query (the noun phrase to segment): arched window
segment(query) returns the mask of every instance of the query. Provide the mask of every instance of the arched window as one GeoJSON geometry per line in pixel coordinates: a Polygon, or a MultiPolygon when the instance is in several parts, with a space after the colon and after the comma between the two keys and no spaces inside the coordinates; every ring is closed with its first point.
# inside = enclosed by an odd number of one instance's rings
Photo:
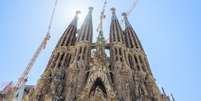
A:
{"type": "Polygon", "coordinates": [[[90,91],[89,96],[94,96],[97,90],[97,88],[101,89],[102,93],[103,93],[104,97],[107,97],[107,94],[106,89],[101,79],[102,78],[97,78],[93,85],[92,86],[90,91]]]}

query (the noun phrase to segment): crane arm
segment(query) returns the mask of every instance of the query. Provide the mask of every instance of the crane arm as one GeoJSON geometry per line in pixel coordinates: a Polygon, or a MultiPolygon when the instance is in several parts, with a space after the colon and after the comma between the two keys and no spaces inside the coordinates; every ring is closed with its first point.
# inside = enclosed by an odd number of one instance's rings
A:
{"type": "Polygon", "coordinates": [[[105,0],[104,3],[101,13],[100,20],[100,22],[97,29],[96,30],[98,31],[102,31],[103,29],[103,21],[105,18],[105,14],[104,16],[106,6],[107,4],[107,0],[105,0]]]}
{"type": "Polygon", "coordinates": [[[36,60],[40,54],[43,49],[45,49],[46,45],[47,45],[48,41],[50,38],[50,34],[51,28],[53,21],[53,20],[55,13],[56,7],[58,3],[58,0],[55,0],[54,6],[52,11],[50,19],[48,28],[47,33],[43,40],[39,46],[31,59],[26,68],[20,77],[17,81],[15,87],[15,89],[18,89],[19,88],[26,83],[28,76],[28,75],[30,72],[33,66],[36,61],[36,60]]]}
{"type": "Polygon", "coordinates": [[[31,59],[26,68],[19,79],[18,80],[15,87],[18,88],[22,85],[27,81],[28,74],[29,74],[37,58],[43,49],[45,49],[45,48],[50,37],[49,34],[46,34],[45,38],[43,40],[38,48],[31,59]]]}
{"type": "Polygon", "coordinates": [[[130,14],[135,8],[139,0],[134,0],[134,1],[130,9],[126,12],[128,17],[129,14],[130,16],[130,14]]]}

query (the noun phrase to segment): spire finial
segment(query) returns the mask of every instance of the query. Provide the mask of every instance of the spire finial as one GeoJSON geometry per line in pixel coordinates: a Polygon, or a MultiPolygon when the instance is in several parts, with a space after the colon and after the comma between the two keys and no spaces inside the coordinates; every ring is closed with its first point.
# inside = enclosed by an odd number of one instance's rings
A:
{"type": "Polygon", "coordinates": [[[93,7],[89,7],[89,11],[91,14],[94,8],[93,7]]]}
{"type": "Polygon", "coordinates": [[[74,18],[71,23],[71,25],[77,26],[77,20],[79,19],[78,14],[82,13],[78,10],[78,11],[75,12],[75,14],[74,18]]]}
{"type": "Polygon", "coordinates": [[[125,26],[126,27],[131,26],[129,22],[128,21],[128,13],[127,12],[123,12],[122,15],[124,20],[125,26]]]}
{"type": "Polygon", "coordinates": [[[82,11],[78,10],[76,11],[76,15],[80,14],[81,12],[82,11]]]}
{"type": "Polygon", "coordinates": [[[117,8],[113,7],[111,9],[113,16],[115,13],[116,9],[117,8]]]}
{"type": "Polygon", "coordinates": [[[123,12],[122,15],[123,17],[127,18],[128,14],[125,12],[123,12]]]}
{"type": "Polygon", "coordinates": [[[128,13],[124,12],[123,12],[122,15],[125,21],[126,19],[127,21],[128,13]]]}
{"type": "Polygon", "coordinates": [[[77,19],[78,17],[78,15],[82,12],[79,10],[77,10],[75,16],[77,19]]]}
{"type": "Polygon", "coordinates": [[[124,12],[121,14],[123,16],[125,21],[128,19],[128,13],[124,12]]]}

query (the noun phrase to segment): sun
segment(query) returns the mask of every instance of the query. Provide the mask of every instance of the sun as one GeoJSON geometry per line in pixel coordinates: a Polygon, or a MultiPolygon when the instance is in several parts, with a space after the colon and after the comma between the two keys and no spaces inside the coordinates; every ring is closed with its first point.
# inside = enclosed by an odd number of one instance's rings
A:
{"type": "Polygon", "coordinates": [[[63,8],[61,9],[63,13],[63,16],[65,16],[65,18],[70,20],[71,19],[75,16],[76,12],[76,11],[80,11],[81,12],[78,17],[79,17],[78,24],[79,26],[84,20],[84,19],[88,12],[88,8],[90,5],[84,0],[72,0],[70,1],[66,0],[68,1],[64,2],[61,4],[63,8]]]}

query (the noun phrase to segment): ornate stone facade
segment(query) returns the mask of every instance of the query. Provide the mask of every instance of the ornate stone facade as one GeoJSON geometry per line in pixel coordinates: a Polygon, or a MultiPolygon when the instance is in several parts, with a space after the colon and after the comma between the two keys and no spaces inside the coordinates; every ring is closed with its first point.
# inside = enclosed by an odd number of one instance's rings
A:
{"type": "Polygon", "coordinates": [[[155,80],[152,74],[146,55],[140,42],[136,34],[131,25],[128,21],[126,13],[123,14],[125,23],[125,29],[123,30],[120,25],[116,16],[114,7],[112,10],[112,16],[110,30],[110,42],[106,44],[103,36],[103,32],[101,30],[96,43],[92,43],[93,31],[92,16],[92,12],[93,8],[90,6],[88,14],[84,22],[79,31],[77,29],[77,14],[62,36],[53,52],[48,64],[44,72],[38,82],[35,89],[31,91],[26,97],[26,101],[170,101],[169,97],[161,93],[155,82],[155,80]],[[109,50],[110,53],[106,53],[105,50],[109,50]]]}

